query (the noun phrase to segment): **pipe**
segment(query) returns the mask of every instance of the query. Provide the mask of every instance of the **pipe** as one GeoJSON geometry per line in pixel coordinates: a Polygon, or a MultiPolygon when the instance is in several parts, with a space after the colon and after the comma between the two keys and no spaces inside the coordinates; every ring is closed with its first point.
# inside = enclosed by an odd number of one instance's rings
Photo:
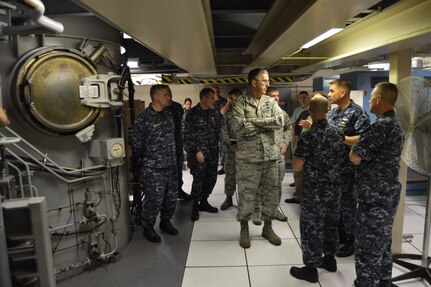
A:
{"type": "Polygon", "coordinates": [[[12,167],[17,172],[19,181],[19,185],[21,193],[21,198],[22,198],[26,197],[24,196],[23,183],[22,178],[22,174],[18,167],[13,164],[9,162],[8,161],[8,166],[12,167]]]}
{"type": "Polygon", "coordinates": [[[7,35],[28,34],[43,33],[43,30],[40,30],[41,27],[53,32],[58,33],[62,33],[64,30],[64,26],[59,22],[51,19],[43,15],[45,11],[45,7],[43,3],[39,0],[22,0],[22,2],[29,6],[33,9],[31,14],[31,18],[37,25],[24,26],[10,27],[0,27],[0,35],[7,35]]]}
{"type": "Polygon", "coordinates": [[[64,30],[64,26],[59,22],[53,20],[43,15],[45,11],[45,7],[43,3],[39,0],[24,0],[23,2],[32,7],[34,12],[32,19],[37,23],[46,28],[54,32],[58,33],[62,33],[64,30]]]}

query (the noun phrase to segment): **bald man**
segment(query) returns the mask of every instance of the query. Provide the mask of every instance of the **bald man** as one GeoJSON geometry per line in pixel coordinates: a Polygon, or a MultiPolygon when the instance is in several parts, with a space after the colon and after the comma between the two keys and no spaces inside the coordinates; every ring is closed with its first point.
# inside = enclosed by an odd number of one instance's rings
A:
{"type": "Polygon", "coordinates": [[[323,268],[330,272],[335,272],[337,268],[335,257],[338,245],[338,224],[341,192],[340,183],[341,165],[343,157],[347,157],[344,145],[344,133],[326,120],[329,102],[324,95],[316,95],[310,100],[309,111],[313,123],[310,129],[301,136],[294,154],[293,167],[295,171],[304,171],[301,196],[300,215],[301,248],[305,267],[291,267],[290,272],[295,278],[314,283],[319,281],[317,268],[323,268]]]}

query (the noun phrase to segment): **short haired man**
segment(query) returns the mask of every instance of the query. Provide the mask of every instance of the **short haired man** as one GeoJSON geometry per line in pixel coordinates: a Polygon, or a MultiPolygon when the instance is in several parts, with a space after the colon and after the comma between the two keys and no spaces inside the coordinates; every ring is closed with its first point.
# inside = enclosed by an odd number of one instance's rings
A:
{"type": "Polygon", "coordinates": [[[172,226],[170,221],[176,209],[177,191],[176,156],[175,133],[175,127],[172,113],[166,108],[170,101],[170,93],[169,88],[165,85],[155,85],[150,88],[151,103],[137,118],[134,123],[131,136],[132,142],[133,155],[137,158],[141,178],[144,184],[144,189],[145,195],[143,203],[143,233],[145,238],[152,242],[160,242],[161,238],[154,229],[154,225],[158,214],[160,213],[161,220],[159,226],[161,230],[171,235],[178,235],[177,229],[172,226]]]}
{"type": "Polygon", "coordinates": [[[235,129],[237,137],[236,168],[239,199],[239,209],[238,218],[241,223],[240,244],[243,248],[250,248],[250,240],[248,222],[253,212],[255,204],[255,197],[259,187],[262,193],[262,218],[264,222],[262,236],[274,245],[281,245],[281,240],[272,229],[272,223],[278,203],[278,182],[277,161],[279,157],[279,149],[276,145],[275,133],[284,126],[283,111],[273,99],[265,94],[269,84],[269,76],[266,70],[258,68],[250,71],[248,75],[249,87],[249,93],[241,96],[235,101],[234,106],[235,129]]]}
{"type": "Polygon", "coordinates": [[[397,86],[387,82],[377,83],[371,94],[370,109],[378,118],[365,132],[361,134],[359,139],[353,146],[349,156],[351,161],[358,166],[357,185],[358,195],[357,226],[355,240],[355,261],[357,278],[354,286],[365,287],[380,286],[378,287],[392,286],[390,282],[392,269],[391,243],[393,222],[400,198],[401,185],[398,178],[400,165],[400,160],[404,139],[401,125],[396,117],[394,109],[398,94],[397,86]]]}
{"type": "MultiPolygon", "coordinates": [[[[218,85],[215,84],[210,87],[214,90],[215,94],[215,102],[213,108],[214,113],[215,111],[216,117],[222,118],[222,111],[223,107],[227,104],[227,99],[223,98],[221,95],[220,89],[218,85]]],[[[225,148],[222,142],[221,141],[221,136],[219,136],[220,141],[219,144],[220,160],[221,168],[218,172],[219,175],[225,174],[224,168],[225,156],[225,148]]],[[[221,120],[217,122],[220,124],[220,125],[217,130],[221,130],[221,124],[221,120]]]]}
{"type": "Polygon", "coordinates": [[[175,129],[175,142],[176,146],[177,166],[178,190],[177,196],[179,199],[192,200],[191,196],[185,192],[182,187],[183,185],[183,175],[182,168],[184,159],[183,146],[183,132],[182,123],[184,112],[183,108],[180,103],[176,102],[172,100],[172,92],[169,86],[165,85],[169,91],[169,95],[170,99],[169,103],[167,107],[171,112],[173,116],[174,123],[175,129]]]}
{"type": "MultiPolygon", "coordinates": [[[[345,79],[338,79],[330,82],[330,89],[328,95],[332,104],[337,105],[327,116],[329,122],[340,128],[345,136],[345,147],[348,154],[352,145],[366,129],[370,123],[368,114],[358,105],[350,99],[351,87],[350,82],[345,79]]],[[[343,160],[342,186],[341,206],[340,227],[339,225],[340,238],[340,242],[345,241],[345,244],[336,255],[340,257],[348,257],[354,253],[354,237],[356,225],[356,209],[357,203],[353,185],[355,177],[355,166],[351,163],[347,155],[343,160]]]]}
{"type": "Polygon", "coordinates": [[[199,211],[204,211],[212,213],[218,212],[218,209],[212,206],[208,202],[208,198],[212,192],[217,179],[217,173],[219,146],[220,119],[212,108],[215,102],[215,93],[213,89],[209,88],[205,88],[200,91],[200,103],[191,109],[186,118],[185,125],[185,148],[188,155],[188,165],[193,176],[192,190],[191,192],[194,202],[191,216],[191,220],[195,221],[199,219],[199,211]]]}
{"type": "Polygon", "coordinates": [[[225,148],[225,160],[224,164],[225,178],[225,190],[226,198],[219,209],[225,210],[234,205],[232,197],[236,190],[236,161],[237,139],[236,134],[234,128],[234,119],[233,104],[238,97],[243,93],[239,88],[234,88],[229,91],[228,96],[228,103],[222,109],[223,118],[222,123],[221,134],[222,142],[225,148]]]}
{"type": "MultiPolygon", "coordinates": [[[[297,125],[297,121],[302,112],[307,111],[310,100],[310,97],[307,91],[300,91],[297,97],[299,104],[299,106],[294,109],[291,119],[292,131],[291,138],[291,149],[292,155],[296,147],[299,137],[298,135],[295,135],[295,131],[298,127],[297,125]]],[[[294,182],[289,185],[296,188],[291,198],[285,200],[286,203],[299,203],[300,199],[301,187],[302,177],[302,173],[297,172],[293,171],[294,182]]]]}

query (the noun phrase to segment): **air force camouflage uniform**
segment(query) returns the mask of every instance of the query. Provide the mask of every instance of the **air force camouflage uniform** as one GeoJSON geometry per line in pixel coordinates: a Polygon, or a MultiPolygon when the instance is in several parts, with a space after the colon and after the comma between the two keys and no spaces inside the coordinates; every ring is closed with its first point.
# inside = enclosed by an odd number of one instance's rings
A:
{"type": "Polygon", "coordinates": [[[267,221],[271,221],[274,217],[277,206],[279,202],[278,197],[278,176],[277,161],[279,157],[279,148],[275,142],[275,132],[284,126],[283,112],[275,100],[263,94],[259,101],[255,101],[250,95],[243,95],[238,97],[234,104],[234,121],[238,144],[236,155],[236,169],[239,199],[239,210],[238,219],[241,221],[248,221],[253,213],[256,194],[260,186],[263,200],[262,205],[262,220],[267,221]]]}
{"type": "Polygon", "coordinates": [[[358,168],[358,174],[355,185],[358,193],[357,229],[355,241],[355,253],[357,280],[360,286],[369,287],[377,286],[380,280],[387,280],[391,279],[392,264],[391,247],[392,225],[400,197],[401,185],[398,180],[400,159],[404,138],[400,125],[393,110],[382,114],[361,136],[359,140],[352,148],[353,152],[357,153],[362,160],[358,168]]]}
{"type": "MultiPolygon", "coordinates": [[[[216,116],[216,117],[220,119],[217,123],[217,128],[220,132],[221,130],[222,120],[221,109],[226,105],[227,101],[228,100],[220,96],[221,97],[217,100],[216,100],[213,106],[213,110],[216,116]]],[[[222,168],[224,167],[226,150],[221,138],[221,135],[219,135],[219,151],[220,161],[222,168]]]]}
{"type": "MultiPolygon", "coordinates": [[[[351,162],[348,157],[348,153],[350,152],[350,148],[346,145],[345,147],[346,151],[346,155],[342,161],[342,184],[341,207],[341,220],[345,227],[346,233],[349,239],[353,238],[355,233],[356,219],[356,209],[357,203],[353,185],[355,177],[356,167],[351,162]]],[[[369,117],[365,111],[358,105],[352,101],[344,110],[340,111],[339,106],[331,110],[327,117],[328,121],[338,127],[343,132],[345,136],[352,136],[362,134],[369,125],[370,124],[369,117]]]]}
{"type": "Polygon", "coordinates": [[[178,186],[178,190],[182,190],[183,182],[182,166],[184,161],[183,146],[182,123],[183,116],[184,112],[182,105],[176,102],[172,101],[171,106],[166,107],[172,112],[175,129],[174,134],[175,138],[176,152],[177,168],[178,186]]]}
{"type": "Polygon", "coordinates": [[[339,186],[342,159],[346,156],[346,151],[344,145],[344,135],[339,129],[325,119],[313,123],[310,129],[302,135],[295,150],[294,155],[304,160],[304,179],[302,185],[300,219],[301,245],[304,264],[308,267],[315,268],[322,263],[322,254],[327,255],[334,255],[337,249],[338,239],[338,233],[337,228],[338,224],[341,192],[340,185],[339,186]]]}
{"type": "Polygon", "coordinates": [[[236,135],[233,127],[234,123],[233,124],[234,118],[233,105],[231,105],[223,117],[222,123],[222,127],[221,132],[222,142],[225,148],[225,161],[224,165],[225,175],[225,193],[227,197],[232,197],[236,189],[236,152],[232,152],[229,147],[237,142],[236,135]]]}
{"type": "Polygon", "coordinates": [[[199,103],[188,112],[185,123],[185,148],[188,156],[188,165],[193,176],[193,180],[191,194],[195,200],[199,201],[207,199],[212,192],[217,179],[217,173],[219,146],[218,145],[220,129],[220,118],[216,114],[213,109],[203,110],[199,103]],[[203,153],[205,158],[204,163],[200,165],[197,161],[196,154],[199,151],[203,153]]]}
{"type": "Polygon", "coordinates": [[[167,109],[157,112],[150,105],[139,115],[134,124],[131,137],[132,141],[133,154],[137,156],[140,169],[140,175],[143,182],[145,195],[143,205],[143,228],[151,228],[154,226],[158,213],[161,212],[161,219],[171,219],[175,211],[177,194],[177,189],[176,151],[174,133],[174,123],[172,113],[167,109]]]}
{"type": "Polygon", "coordinates": [[[285,144],[287,148],[291,139],[291,123],[289,117],[285,111],[283,111],[284,122],[284,126],[275,133],[276,140],[275,141],[278,148],[279,153],[279,157],[277,161],[278,169],[278,201],[280,202],[282,191],[282,181],[283,181],[286,169],[285,162],[285,155],[281,155],[281,147],[284,143],[285,144]]]}
{"type": "MultiPolygon", "coordinates": [[[[278,178],[278,201],[279,203],[281,198],[282,192],[282,184],[284,177],[286,169],[285,162],[285,156],[281,154],[281,147],[284,143],[287,147],[291,138],[291,123],[288,115],[283,109],[284,126],[275,132],[275,142],[278,149],[278,154],[279,156],[277,160],[278,178]]],[[[256,199],[255,212],[260,212],[262,199],[262,195],[259,188],[257,196],[259,197],[256,199]]]]}

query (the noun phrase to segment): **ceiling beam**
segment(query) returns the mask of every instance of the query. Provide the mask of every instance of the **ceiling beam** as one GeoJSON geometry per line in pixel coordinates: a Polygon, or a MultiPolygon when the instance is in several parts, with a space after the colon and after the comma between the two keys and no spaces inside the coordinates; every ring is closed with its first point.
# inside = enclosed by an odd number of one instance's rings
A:
{"type": "Polygon", "coordinates": [[[136,40],[161,56],[170,60],[191,74],[216,74],[215,51],[212,22],[209,0],[193,0],[181,1],[159,0],[155,1],[145,0],[125,0],[121,1],[115,0],[73,0],[78,4],[82,5],[120,30],[130,35],[136,40]]]}
{"type": "Polygon", "coordinates": [[[379,2],[379,0],[347,1],[343,0],[319,0],[295,1],[277,0],[271,8],[258,31],[247,50],[252,56],[254,60],[243,70],[246,72],[257,67],[267,67],[273,65],[278,62],[284,57],[297,50],[304,44],[332,28],[343,28],[348,20],[358,14],[379,2]]]}
{"type": "MultiPolygon", "coordinates": [[[[431,17],[428,15],[431,10],[431,0],[405,0],[399,2],[388,8],[362,21],[352,25],[343,31],[329,39],[320,43],[306,51],[307,57],[323,57],[327,59],[316,61],[312,64],[296,70],[297,72],[316,70],[335,67],[349,62],[362,61],[395,52],[407,49],[412,49],[421,52],[421,47],[429,45],[431,37],[431,17]]],[[[296,54],[292,58],[288,57],[282,63],[291,61],[302,54],[296,54]]]]}

